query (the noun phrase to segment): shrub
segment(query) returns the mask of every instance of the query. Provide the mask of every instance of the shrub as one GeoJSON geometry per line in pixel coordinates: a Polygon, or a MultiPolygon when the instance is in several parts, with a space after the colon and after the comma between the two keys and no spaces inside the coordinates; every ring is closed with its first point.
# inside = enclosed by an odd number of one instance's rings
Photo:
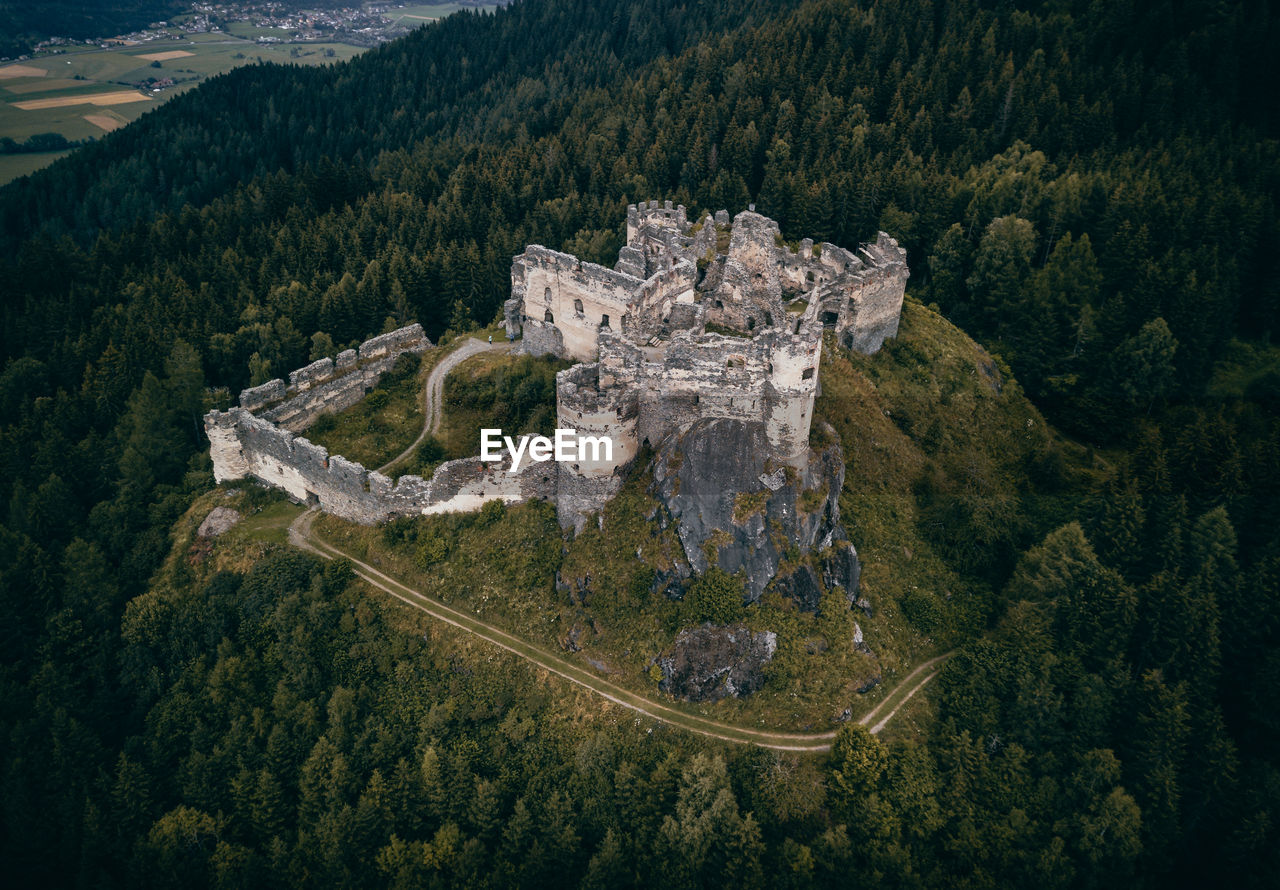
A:
{"type": "Polygon", "coordinates": [[[943,618],[942,612],[934,595],[918,590],[909,590],[900,598],[900,607],[907,620],[923,634],[932,634],[941,629],[943,618]]]}
{"type": "Polygon", "coordinates": [[[480,527],[487,527],[502,519],[506,512],[506,504],[500,500],[491,500],[484,503],[478,515],[476,524],[480,527]]]}
{"type": "Polygon", "coordinates": [[[449,553],[449,544],[441,535],[432,534],[425,537],[418,546],[416,553],[416,560],[419,566],[424,569],[444,561],[449,553]]]}
{"type": "Polygon", "coordinates": [[[729,624],[742,618],[744,610],[744,583],[740,575],[730,575],[717,567],[713,567],[692,582],[683,600],[682,607],[684,620],[695,623],[708,622],[719,625],[729,624]]]}

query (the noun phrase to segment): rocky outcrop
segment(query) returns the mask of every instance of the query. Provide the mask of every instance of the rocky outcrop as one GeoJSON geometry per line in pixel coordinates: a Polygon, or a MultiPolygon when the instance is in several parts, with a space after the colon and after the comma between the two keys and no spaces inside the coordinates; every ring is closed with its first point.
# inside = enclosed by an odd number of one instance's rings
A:
{"type": "Polygon", "coordinates": [[[692,572],[704,573],[713,562],[728,573],[745,572],[748,601],[755,601],[784,567],[777,589],[809,610],[817,609],[824,588],[841,587],[851,602],[857,589],[860,564],[840,522],[838,500],[845,473],[842,451],[838,443],[810,453],[801,466],[774,466],[769,462],[765,423],[711,418],[694,424],[682,435],[669,438],[659,450],[653,464],[653,492],[660,504],[658,521],[674,524],[692,572]],[[793,557],[789,566],[782,565],[789,551],[793,557]]]}
{"type": "Polygon", "coordinates": [[[231,508],[223,506],[218,506],[211,511],[197,529],[197,536],[203,538],[210,538],[219,536],[229,530],[241,521],[242,517],[239,512],[231,508]]]}
{"type": "Polygon", "coordinates": [[[656,659],[663,676],[658,687],[672,695],[692,701],[702,702],[749,695],[764,685],[764,668],[772,659],[777,647],[776,634],[770,631],[752,632],[742,624],[719,627],[709,625],[683,630],[676,638],[670,651],[656,659]]]}

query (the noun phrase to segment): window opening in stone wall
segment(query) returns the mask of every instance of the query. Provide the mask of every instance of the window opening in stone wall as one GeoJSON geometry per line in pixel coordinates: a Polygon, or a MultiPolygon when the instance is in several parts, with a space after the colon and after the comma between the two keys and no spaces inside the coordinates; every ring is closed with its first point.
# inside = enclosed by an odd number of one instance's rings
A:
{"type": "Polygon", "coordinates": [[[544,321],[548,323],[554,323],[553,312],[549,309],[544,312],[544,321]]]}
{"type": "Polygon", "coordinates": [[[802,373],[802,379],[806,380],[811,379],[814,375],[815,369],[812,367],[804,369],[802,373]]]}
{"type": "Polygon", "coordinates": [[[550,287],[546,287],[544,293],[544,300],[549,302],[552,298],[552,292],[550,287]]]}
{"type": "Polygon", "coordinates": [[[584,307],[581,299],[574,299],[574,309],[576,314],[581,315],[584,313],[584,307]]]}
{"type": "Polygon", "coordinates": [[[610,319],[608,314],[603,314],[601,320],[599,327],[602,329],[610,329],[610,319]]]}

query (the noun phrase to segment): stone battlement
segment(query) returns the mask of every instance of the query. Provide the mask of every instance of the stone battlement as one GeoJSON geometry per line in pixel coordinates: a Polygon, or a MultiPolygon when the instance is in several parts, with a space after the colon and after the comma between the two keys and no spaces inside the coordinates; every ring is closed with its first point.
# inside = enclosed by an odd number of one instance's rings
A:
{"type": "Polygon", "coordinates": [[[251,477],[281,490],[298,502],[318,505],[327,512],[352,521],[369,524],[395,517],[477,509],[489,499],[512,503],[551,498],[555,493],[555,474],[548,464],[526,463],[515,475],[507,472],[511,462],[485,463],[474,457],[447,462],[438,467],[429,480],[410,475],[394,480],[338,455],[330,455],[327,450],[239,407],[223,412],[213,411],[204,420],[210,441],[216,479],[218,483],[251,477]]]}
{"type": "Polygon", "coordinates": [[[382,373],[390,369],[398,356],[406,352],[421,353],[433,346],[418,323],[367,340],[356,349],[340,352],[336,360],[323,358],[289,374],[289,385],[279,378],[243,391],[239,397],[240,408],[260,414],[268,420],[294,432],[304,429],[322,414],[340,412],[359,401],[382,373]]]}
{"type": "Polygon", "coordinates": [[[298,436],[318,417],[358,403],[403,352],[421,352],[432,346],[417,324],[366,341],[357,349],[311,363],[288,376],[241,392],[239,407],[205,417],[217,481],[253,477],[344,518],[369,523],[396,516],[476,509],[488,500],[554,499],[562,525],[579,528],[619,490],[623,472],[645,446],[659,450],[701,421],[735,421],[761,431],[767,452],[758,458],[805,470],[824,329],[834,328],[839,345],[871,354],[896,333],[907,274],[904,250],[884,232],[856,252],[806,239],[795,248],[784,243],[776,222],[748,209],[732,219],[722,210],[691,226],[685,207],[652,201],[627,208],[627,240],[614,270],[535,244],[513,259],[511,297],[504,306],[508,336],[523,335],[520,352],[575,358],[582,362],[556,375],[557,427],[612,443],[609,452],[591,451],[568,463],[526,463],[513,475],[506,460],[491,464],[472,457],[440,465],[429,481],[411,475],[393,481],[298,436]]]}
{"type": "MultiPolygon", "coordinates": [[[[691,226],[685,207],[652,201],[627,207],[627,239],[613,271],[534,244],[512,262],[512,297],[504,304],[508,336],[522,335],[521,352],[553,355],[590,362],[556,377],[560,426],[584,424],[615,439],[615,467],[593,467],[597,479],[622,468],[645,443],[653,447],[700,420],[716,418],[763,423],[773,460],[796,463],[806,460],[824,328],[834,328],[840,345],[871,354],[896,332],[907,275],[904,251],[886,234],[855,252],[806,239],[793,248],[784,242],[776,222],[750,209],[732,218],[722,210],[691,226]]],[[[585,511],[599,509],[605,501],[583,493],[559,504],[562,523],[580,525],[585,511]]]]}

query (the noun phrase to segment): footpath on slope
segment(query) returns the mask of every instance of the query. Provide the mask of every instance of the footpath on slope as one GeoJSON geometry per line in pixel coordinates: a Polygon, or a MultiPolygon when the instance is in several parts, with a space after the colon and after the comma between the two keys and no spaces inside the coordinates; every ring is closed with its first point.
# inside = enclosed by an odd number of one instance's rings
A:
{"type": "MultiPolygon", "coordinates": [[[[750,729],[689,713],[619,686],[562,657],[454,608],[395,579],[317,535],[311,527],[317,510],[313,508],[299,516],[289,528],[289,539],[294,545],[326,559],[345,558],[351,563],[357,576],[396,599],[448,624],[466,631],[522,658],[540,668],[592,691],[617,704],[665,723],[708,737],[777,750],[800,752],[820,752],[829,750],[838,730],[808,733],[795,733],[750,729]]],[[[871,724],[893,701],[897,703],[871,727],[871,732],[879,733],[906,701],[937,675],[940,665],[952,653],[945,653],[917,666],[888,697],[857,721],[863,725],[871,724]]]]}
{"type": "MultiPolygon", "coordinates": [[[[778,732],[740,727],[683,711],[615,684],[562,657],[452,607],[389,576],[319,536],[312,530],[317,507],[300,514],[288,528],[289,543],[327,559],[346,558],[358,576],[374,587],[436,619],[474,635],[513,654],[550,673],[590,690],[614,703],[651,718],[706,737],[782,751],[821,753],[829,750],[838,730],[807,733],[778,732]]],[[[428,435],[438,431],[442,416],[443,380],[457,365],[480,352],[511,350],[511,343],[489,344],[472,338],[435,365],[424,388],[424,425],[422,433],[406,450],[379,469],[382,473],[410,455],[428,435]]],[[[945,653],[916,666],[887,697],[856,721],[878,734],[905,703],[938,674],[942,663],[953,653],[945,653]]]]}
{"type": "Polygon", "coordinates": [[[489,351],[503,352],[510,351],[514,344],[508,342],[500,343],[488,343],[469,337],[466,342],[446,356],[431,370],[423,390],[423,409],[424,423],[422,431],[408,448],[379,468],[377,472],[385,474],[389,469],[409,457],[428,435],[438,432],[442,419],[443,383],[448,374],[461,363],[472,356],[489,351]]]}

